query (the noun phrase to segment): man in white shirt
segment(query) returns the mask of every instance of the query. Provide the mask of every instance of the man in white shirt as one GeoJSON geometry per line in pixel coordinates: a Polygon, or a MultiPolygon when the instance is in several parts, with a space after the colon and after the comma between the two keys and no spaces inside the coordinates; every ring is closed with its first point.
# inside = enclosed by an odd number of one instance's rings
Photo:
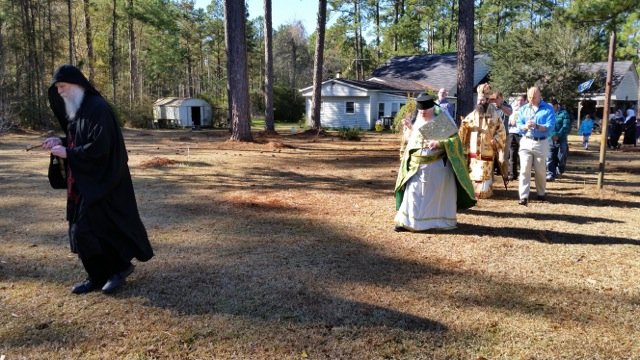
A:
{"type": "Polygon", "coordinates": [[[455,119],[455,110],[453,104],[452,104],[447,100],[448,92],[445,88],[441,88],[438,93],[438,98],[435,103],[439,106],[442,111],[448,111],[450,116],[454,119],[455,119]]]}

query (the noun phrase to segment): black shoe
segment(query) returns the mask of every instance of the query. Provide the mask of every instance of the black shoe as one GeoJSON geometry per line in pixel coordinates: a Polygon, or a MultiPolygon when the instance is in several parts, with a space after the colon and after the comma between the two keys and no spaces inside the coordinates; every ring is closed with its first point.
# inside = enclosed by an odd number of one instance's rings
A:
{"type": "Polygon", "coordinates": [[[547,176],[546,179],[547,182],[551,182],[555,181],[555,177],[551,176],[547,176]]]}
{"type": "Polygon", "coordinates": [[[87,279],[81,283],[75,285],[72,289],[72,293],[77,294],[83,294],[91,292],[98,289],[100,286],[93,282],[91,279],[87,279]]]}
{"type": "Polygon", "coordinates": [[[394,227],[394,231],[397,232],[406,232],[409,231],[405,228],[401,226],[397,225],[394,227]]]}
{"type": "Polygon", "coordinates": [[[134,271],[135,267],[133,264],[130,264],[127,269],[126,269],[121,272],[120,273],[121,276],[126,279],[134,271]]]}
{"type": "Polygon", "coordinates": [[[544,195],[538,195],[537,198],[537,200],[541,202],[545,202],[546,200],[546,196],[544,195]]]}
{"type": "Polygon", "coordinates": [[[518,203],[520,205],[527,206],[528,202],[528,199],[524,198],[526,199],[520,199],[518,203]]]}
{"type": "Polygon", "coordinates": [[[113,293],[125,284],[126,280],[126,277],[122,275],[125,272],[121,272],[116,274],[109,278],[109,279],[102,288],[102,293],[107,294],[111,294],[113,293]]]}

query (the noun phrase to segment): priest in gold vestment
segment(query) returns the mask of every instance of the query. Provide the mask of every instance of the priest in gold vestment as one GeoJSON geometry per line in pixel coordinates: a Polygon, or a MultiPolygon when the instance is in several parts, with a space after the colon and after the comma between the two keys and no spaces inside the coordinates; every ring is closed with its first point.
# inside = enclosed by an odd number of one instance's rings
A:
{"type": "Polygon", "coordinates": [[[490,103],[489,98],[492,93],[490,84],[480,84],[478,88],[478,97],[476,109],[464,118],[459,129],[459,134],[468,162],[470,174],[476,198],[480,199],[492,197],[493,191],[493,166],[494,158],[498,157],[501,169],[505,169],[504,158],[504,150],[506,142],[506,130],[494,104],[490,103]]]}

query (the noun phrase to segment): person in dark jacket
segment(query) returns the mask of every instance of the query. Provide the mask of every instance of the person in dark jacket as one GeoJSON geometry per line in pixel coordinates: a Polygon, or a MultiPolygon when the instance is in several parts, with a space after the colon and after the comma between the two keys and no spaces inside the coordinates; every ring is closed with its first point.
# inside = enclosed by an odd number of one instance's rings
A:
{"type": "Polygon", "coordinates": [[[122,133],[112,108],[81,72],[77,67],[70,65],[62,65],[56,71],[48,91],[50,107],[66,134],[66,138],[50,137],[43,142],[43,147],[51,151],[52,155],[66,160],[67,200],[67,218],[69,225],[69,239],[72,252],[77,253],[88,275],[87,279],[73,287],[72,292],[78,295],[100,289],[105,294],[113,293],[124,285],[127,277],[133,270],[131,260],[148,261],[154,254],[145,229],[139,215],[128,163],[128,158],[122,133]]]}
{"type": "Polygon", "coordinates": [[[549,153],[546,162],[547,170],[546,177],[546,181],[554,181],[556,178],[564,173],[566,166],[566,160],[568,156],[568,136],[571,126],[569,114],[561,105],[557,100],[553,99],[551,102],[556,115],[556,120],[554,128],[551,131],[551,139],[549,153]]]}

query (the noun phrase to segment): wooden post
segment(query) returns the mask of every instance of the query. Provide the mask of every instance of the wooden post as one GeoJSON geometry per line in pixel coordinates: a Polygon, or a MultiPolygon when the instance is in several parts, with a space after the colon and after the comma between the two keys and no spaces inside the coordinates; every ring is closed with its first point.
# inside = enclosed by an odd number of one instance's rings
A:
{"type": "Polygon", "coordinates": [[[578,104],[577,121],[577,125],[576,129],[578,130],[580,129],[581,119],[581,111],[583,106],[583,102],[581,99],[578,104]]]}
{"type": "Polygon", "coordinates": [[[610,107],[611,88],[612,84],[613,65],[615,56],[616,29],[613,29],[610,39],[608,59],[607,74],[605,88],[605,93],[603,115],[601,127],[601,137],[599,165],[599,171],[597,183],[599,189],[603,189],[604,181],[605,165],[607,144],[608,122],[610,107]]]}

